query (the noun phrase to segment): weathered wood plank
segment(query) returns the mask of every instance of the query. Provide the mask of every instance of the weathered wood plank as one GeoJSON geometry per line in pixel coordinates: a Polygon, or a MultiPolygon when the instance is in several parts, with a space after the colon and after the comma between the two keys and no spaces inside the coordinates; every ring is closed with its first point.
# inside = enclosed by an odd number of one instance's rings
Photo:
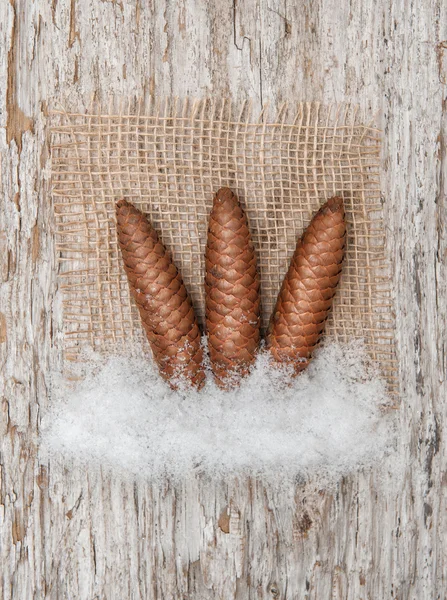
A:
{"type": "Polygon", "coordinates": [[[3,598],[197,598],[442,598],[447,588],[445,411],[447,320],[446,162],[447,5],[441,0],[420,3],[391,0],[345,4],[319,0],[291,4],[285,0],[216,2],[185,0],[175,3],[131,1],[57,0],[48,3],[14,0],[0,3],[0,130],[2,209],[0,213],[0,388],[2,400],[2,437],[0,507],[1,586],[3,598]],[[334,496],[321,495],[310,486],[281,492],[255,481],[210,483],[198,479],[178,489],[129,484],[106,476],[98,478],[54,464],[40,466],[35,454],[40,413],[48,404],[48,368],[60,362],[60,310],[55,267],[47,162],[46,107],[58,100],[81,111],[94,96],[104,102],[110,97],[146,97],[153,95],[224,95],[239,101],[252,98],[255,112],[269,101],[274,105],[304,100],[357,102],[367,114],[379,113],[384,130],[383,189],[389,229],[389,249],[393,259],[403,399],[399,414],[401,475],[358,474],[341,482],[334,496]]]}

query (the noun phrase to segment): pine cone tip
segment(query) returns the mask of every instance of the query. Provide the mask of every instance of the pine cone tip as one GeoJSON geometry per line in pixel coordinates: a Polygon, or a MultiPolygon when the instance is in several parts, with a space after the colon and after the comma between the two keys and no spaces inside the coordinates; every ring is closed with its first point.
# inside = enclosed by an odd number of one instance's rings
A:
{"type": "Polygon", "coordinates": [[[128,201],[123,198],[116,203],[116,206],[117,210],[123,207],[127,207],[131,206],[131,205],[128,201]]]}
{"type": "Polygon", "coordinates": [[[219,189],[214,198],[213,202],[214,206],[222,205],[228,203],[235,205],[239,204],[237,196],[233,193],[231,189],[226,187],[224,187],[219,189]]]}
{"type": "Polygon", "coordinates": [[[327,201],[321,208],[320,210],[325,214],[331,213],[335,213],[339,211],[343,211],[344,207],[344,202],[342,196],[334,196],[327,201]]]}

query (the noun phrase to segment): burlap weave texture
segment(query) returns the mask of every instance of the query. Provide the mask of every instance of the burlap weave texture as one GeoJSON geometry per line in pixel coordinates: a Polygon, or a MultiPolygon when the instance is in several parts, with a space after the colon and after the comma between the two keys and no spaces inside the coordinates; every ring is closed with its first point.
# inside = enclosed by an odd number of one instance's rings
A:
{"type": "Polygon", "coordinates": [[[380,131],[364,124],[357,111],[349,107],[306,104],[283,106],[275,116],[265,112],[253,119],[248,103],[236,112],[229,101],[166,100],[146,106],[130,106],[114,111],[94,107],[87,113],[53,111],[51,147],[53,171],[52,178],[60,284],[64,301],[65,357],[74,360],[86,344],[102,351],[116,351],[135,340],[144,340],[139,315],[131,299],[118,248],[115,226],[115,202],[123,196],[146,213],[183,275],[201,324],[204,316],[204,257],[208,219],[215,191],[226,185],[238,195],[247,215],[258,257],[261,285],[263,325],[265,329],[296,242],[316,210],[332,195],[344,196],[348,230],[347,249],[342,278],[324,338],[345,341],[363,337],[373,359],[379,363],[394,392],[396,368],[393,313],[389,267],[387,263],[380,182],[380,131]]]}

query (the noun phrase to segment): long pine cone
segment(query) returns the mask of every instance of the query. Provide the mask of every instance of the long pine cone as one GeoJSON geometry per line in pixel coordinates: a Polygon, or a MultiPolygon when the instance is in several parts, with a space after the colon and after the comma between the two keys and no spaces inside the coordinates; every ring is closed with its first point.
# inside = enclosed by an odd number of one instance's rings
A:
{"type": "Polygon", "coordinates": [[[191,301],[178,270],[146,217],[130,203],[123,199],[116,204],[118,238],[131,293],[136,302],[153,354],[161,375],[175,389],[175,377],[181,377],[200,390],[206,378],[202,366],[203,355],[200,332],[191,301]]]}
{"type": "Polygon", "coordinates": [[[236,197],[229,188],[221,188],[215,196],[209,220],[208,237],[205,257],[206,263],[205,289],[206,295],[206,325],[211,366],[216,382],[221,388],[226,389],[234,383],[233,376],[245,377],[255,359],[260,340],[260,312],[259,279],[254,248],[251,239],[246,217],[236,197]]]}
{"type": "Polygon", "coordinates": [[[297,245],[288,271],[284,279],[271,319],[267,336],[267,346],[276,362],[293,365],[295,376],[307,367],[311,359],[312,352],[316,346],[323,331],[341,273],[345,247],[346,229],[343,201],[342,197],[333,197],[326,202],[315,215],[297,245]]]}

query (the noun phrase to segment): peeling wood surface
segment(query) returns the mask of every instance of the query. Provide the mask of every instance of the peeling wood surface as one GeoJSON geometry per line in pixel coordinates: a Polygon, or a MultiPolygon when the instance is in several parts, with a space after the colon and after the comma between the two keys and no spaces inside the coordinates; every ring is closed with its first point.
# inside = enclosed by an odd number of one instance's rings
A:
{"type": "Polygon", "coordinates": [[[80,600],[133,598],[255,599],[442,599],[447,591],[447,460],[444,433],[446,415],[447,273],[446,193],[447,61],[447,4],[440,0],[336,3],[323,0],[262,2],[183,0],[173,3],[107,0],[53,0],[49,2],[6,0],[0,3],[0,124],[1,174],[0,249],[0,360],[1,432],[0,507],[1,597],[5,599],[75,598],[80,600]],[[93,96],[105,103],[110,95],[145,97],[152,95],[225,95],[237,101],[253,97],[256,106],[304,100],[357,102],[367,113],[381,115],[384,132],[382,189],[386,203],[390,253],[393,257],[401,373],[400,443],[397,458],[403,472],[358,474],[341,481],[333,495],[322,493],[310,483],[304,488],[276,490],[258,481],[208,482],[194,479],[179,488],[124,483],[113,477],[96,477],[55,464],[39,465],[36,453],[40,414],[48,402],[48,370],[60,363],[60,312],[56,277],[48,177],[47,108],[57,100],[83,111],[93,96]]]}

